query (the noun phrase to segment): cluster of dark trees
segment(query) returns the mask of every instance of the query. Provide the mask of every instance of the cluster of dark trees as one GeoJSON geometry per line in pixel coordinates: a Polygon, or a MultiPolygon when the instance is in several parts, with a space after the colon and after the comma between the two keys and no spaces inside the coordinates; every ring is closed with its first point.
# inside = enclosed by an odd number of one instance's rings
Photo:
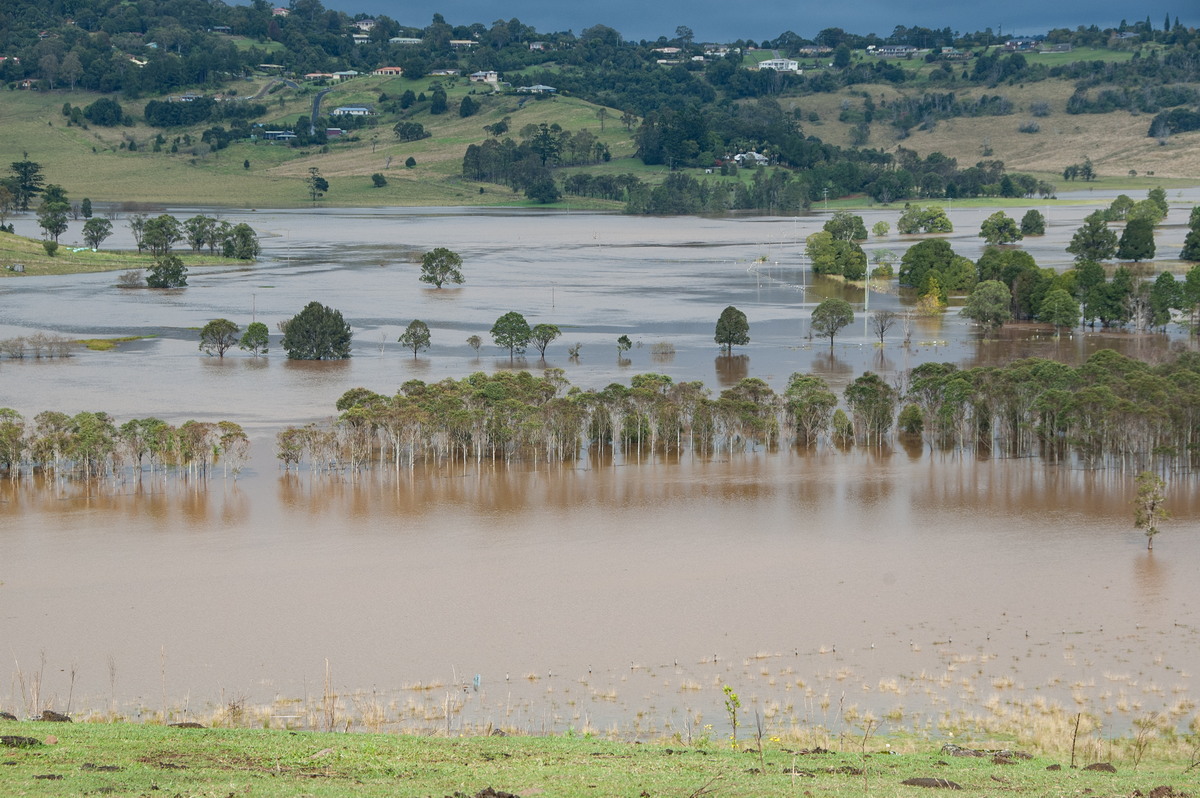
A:
{"type": "Polygon", "coordinates": [[[211,121],[227,121],[246,124],[248,120],[262,116],[268,112],[264,104],[233,100],[221,101],[211,96],[200,96],[188,101],[167,101],[151,100],[144,106],[143,115],[146,124],[155,127],[172,127],[193,126],[211,121]]]}
{"type": "Polygon", "coordinates": [[[716,396],[700,382],[676,382],[661,373],[636,375],[629,386],[613,383],[599,391],[570,386],[560,369],[548,369],[541,378],[525,372],[475,373],[461,380],[407,381],[393,397],[356,387],[338,399],[339,418],[333,424],[286,428],[277,435],[276,455],[288,469],[307,461],[314,470],[356,470],[380,463],[397,468],[444,462],[573,462],[587,453],[621,450],[626,456],[689,450],[704,454],[786,444],[811,445],[823,441],[877,445],[891,441],[896,428],[911,441],[923,438],[931,447],[976,450],[1012,457],[1039,455],[1060,461],[1073,457],[1091,467],[1193,467],[1200,441],[1200,357],[1193,352],[1155,366],[1102,349],[1077,368],[1045,359],[1018,360],[1006,366],[962,369],[947,363],[920,364],[895,385],[868,371],[850,383],[839,398],[821,377],[794,373],[781,394],[759,379],[747,378],[716,396]]]}
{"type": "MultiPolygon", "coordinates": [[[[589,130],[567,131],[557,124],[527,125],[521,132],[519,143],[510,137],[488,139],[481,144],[468,146],[463,162],[463,176],[468,179],[505,185],[515,190],[524,190],[528,196],[544,203],[558,200],[560,189],[551,176],[550,168],[561,166],[587,165],[608,161],[611,157],[608,147],[589,130]]],[[[488,126],[490,132],[495,132],[495,126],[488,126]]]]}
{"type": "Polygon", "coordinates": [[[42,411],[29,420],[11,408],[0,408],[0,474],[13,479],[32,473],[89,479],[117,476],[129,470],[140,474],[147,466],[152,473],[174,471],[184,475],[206,476],[217,462],[222,462],[227,473],[237,474],[245,465],[249,453],[249,439],[240,425],[230,421],[210,422],[188,421],[177,427],[156,418],[134,419],[119,425],[109,414],[102,412],[82,412],[72,416],[56,411],[42,411]]]}
{"type": "Polygon", "coordinates": [[[153,255],[160,257],[169,256],[177,244],[186,243],[195,254],[207,249],[210,254],[219,254],[226,257],[248,260],[257,257],[261,250],[257,235],[253,228],[245,223],[232,224],[226,221],[200,214],[182,221],[169,214],[151,217],[146,214],[131,214],[128,222],[139,252],[148,251],[153,255]]]}

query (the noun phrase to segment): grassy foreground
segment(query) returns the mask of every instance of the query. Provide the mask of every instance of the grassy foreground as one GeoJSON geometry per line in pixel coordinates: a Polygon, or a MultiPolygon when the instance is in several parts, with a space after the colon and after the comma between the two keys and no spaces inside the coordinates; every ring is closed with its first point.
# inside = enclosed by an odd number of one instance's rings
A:
{"type": "Polygon", "coordinates": [[[0,721],[0,793],[5,795],[228,796],[411,796],[415,795],[680,796],[860,795],[885,796],[929,795],[929,789],[901,783],[912,778],[945,780],[961,786],[960,795],[1142,795],[1160,798],[1197,793],[1200,777],[1182,761],[1115,762],[1116,772],[1072,769],[1064,762],[1041,758],[952,756],[932,742],[912,753],[893,754],[875,737],[863,753],[860,739],[845,752],[791,750],[772,740],[760,754],[753,740],[737,749],[716,743],[691,748],[676,742],[637,744],[573,737],[428,738],[396,735],[178,728],[138,724],[80,724],[0,721]]]}

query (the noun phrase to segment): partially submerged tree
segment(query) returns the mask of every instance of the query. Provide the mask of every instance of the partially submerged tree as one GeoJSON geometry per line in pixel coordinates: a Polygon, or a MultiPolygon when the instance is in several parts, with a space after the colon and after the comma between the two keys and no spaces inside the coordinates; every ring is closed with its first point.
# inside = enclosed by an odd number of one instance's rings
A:
{"type": "Polygon", "coordinates": [[[979,235],[990,245],[996,245],[1012,243],[1023,238],[1023,234],[1016,221],[1002,211],[997,211],[989,216],[982,222],[979,235]]]}
{"type": "Polygon", "coordinates": [[[975,286],[962,310],[961,315],[978,323],[987,331],[997,328],[1012,319],[1011,305],[1012,299],[1010,290],[1005,283],[995,280],[984,280],[975,286]]]}
{"type": "Polygon", "coordinates": [[[200,332],[200,338],[199,349],[211,355],[215,353],[218,357],[223,358],[225,352],[237,344],[239,328],[237,324],[227,319],[219,318],[207,323],[200,332]]]}
{"type": "Polygon", "coordinates": [[[449,282],[461,284],[465,281],[461,272],[462,258],[456,253],[444,247],[439,247],[423,254],[422,259],[422,270],[419,280],[440,289],[444,283],[449,282]]]}
{"type": "Polygon", "coordinates": [[[352,334],[350,327],[339,311],[313,300],[302,311],[284,324],[284,334],[282,345],[289,359],[312,360],[349,358],[350,354],[352,334]]]}
{"type": "Polygon", "coordinates": [[[813,333],[821,337],[828,337],[832,348],[836,334],[843,328],[851,323],[854,317],[851,305],[843,299],[832,298],[823,301],[812,312],[811,324],[813,333]]]}
{"type": "Polygon", "coordinates": [[[490,333],[495,344],[501,348],[507,348],[510,353],[510,361],[512,361],[517,353],[523,354],[531,339],[531,329],[523,315],[515,311],[511,311],[499,317],[491,329],[490,333]]]}
{"type": "Polygon", "coordinates": [[[1023,215],[1020,224],[1020,231],[1023,236],[1039,236],[1045,234],[1045,226],[1046,222],[1045,218],[1041,212],[1035,209],[1031,209],[1023,215]]]}
{"type": "Polygon", "coordinates": [[[173,288],[187,286],[187,268],[178,256],[169,254],[157,260],[154,266],[150,267],[146,275],[146,284],[152,288],[173,288]]]}
{"type": "Polygon", "coordinates": [[[416,358],[418,351],[428,350],[431,342],[431,334],[427,324],[419,320],[413,320],[399,337],[397,342],[412,350],[414,359],[416,358]]]}
{"type": "Polygon", "coordinates": [[[539,351],[540,358],[544,360],[546,347],[554,340],[561,336],[561,331],[557,325],[541,323],[534,326],[531,331],[531,340],[536,349],[539,351]]]}
{"type": "Polygon", "coordinates": [[[872,313],[870,319],[870,327],[873,334],[879,339],[880,345],[883,345],[886,334],[894,325],[898,318],[898,314],[890,310],[879,310],[872,313]]]}
{"type": "Polygon", "coordinates": [[[256,358],[260,353],[264,354],[268,353],[269,331],[265,323],[259,322],[252,322],[243,334],[239,342],[239,348],[251,352],[256,358]]]}
{"type": "Polygon", "coordinates": [[[1110,259],[1115,255],[1118,241],[1118,235],[1108,228],[1102,211],[1097,211],[1086,217],[1083,224],[1076,232],[1065,250],[1074,255],[1077,264],[1089,261],[1098,262],[1110,259]]]}
{"type": "Polygon", "coordinates": [[[748,320],[744,313],[731,305],[723,310],[716,324],[714,339],[716,343],[722,346],[727,354],[731,353],[733,345],[746,345],[750,342],[748,320]]]}
{"type": "Polygon", "coordinates": [[[92,249],[98,249],[103,242],[112,235],[112,224],[107,218],[101,217],[92,217],[87,220],[83,227],[83,235],[85,243],[92,249]]]}
{"type": "Polygon", "coordinates": [[[1134,501],[1134,522],[1136,528],[1143,531],[1147,538],[1147,549],[1152,551],[1154,538],[1159,532],[1157,524],[1170,518],[1170,514],[1164,506],[1165,498],[1165,481],[1150,471],[1143,471],[1136,478],[1136,495],[1134,501]]]}

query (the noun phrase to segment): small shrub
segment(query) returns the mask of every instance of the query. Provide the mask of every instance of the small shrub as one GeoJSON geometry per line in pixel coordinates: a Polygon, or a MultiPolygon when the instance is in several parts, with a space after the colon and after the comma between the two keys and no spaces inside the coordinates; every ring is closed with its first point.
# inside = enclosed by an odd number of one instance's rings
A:
{"type": "Polygon", "coordinates": [[[417,164],[415,157],[409,156],[405,162],[405,168],[414,168],[417,164]]]}
{"type": "Polygon", "coordinates": [[[55,256],[59,246],[58,242],[49,240],[43,240],[42,244],[45,251],[48,256],[53,257],[55,256]]]}
{"type": "Polygon", "coordinates": [[[1028,121],[1019,125],[1018,130],[1023,133],[1032,134],[1040,132],[1040,125],[1034,121],[1028,121]]]}
{"type": "Polygon", "coordinates": [[[1048,103],[1043,101],[1032,102],[1030,106],[1030,112],[1035,117],[1043,118],[1050,115],[1050,108],[1048,103]]]}
{"type": "Polygon", "coordinates": [[[124,272],[118,276],[118,286],[122,288],[138,288],[144,286],[144,274],[142,270],[137,269],[124,272]]]}

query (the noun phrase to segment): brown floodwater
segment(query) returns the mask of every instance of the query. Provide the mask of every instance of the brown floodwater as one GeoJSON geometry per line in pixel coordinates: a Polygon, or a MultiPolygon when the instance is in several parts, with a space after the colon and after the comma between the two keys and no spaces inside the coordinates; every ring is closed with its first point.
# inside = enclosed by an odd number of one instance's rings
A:
{"type": "MultiPolygon", "coordinates": [[[[67,360],[0,361],[0,404],[23,412],[105,410],[116,416],[239,421],[252,430],[254,460],[242,479],[129,478],[86,485],[30,479],[0,484],[0,637],[13,666],[0,705],[25,712],[36,677],[41,703],[142,716],[161,710],[204,718],[229,702],[268,707],[276,725],[314,721],[288,699],[319,703],[328,667],[344,716],[366,726],[453,730],[502,725],[534,731],[594,728],[622,733],[726,734],[720,684],[729,683],[777,727],[806,723],[848,728],[867,710],[894,728],[946,729],[968,716],[1086,711],[1117,731],[1152,710],[1186,726],[1200,660],[1199,506],[1191,479],[1172,479],[1169,522],[1152,554],[1130,524],[1131,475],[905,449],[751,452],[718,458],[584,460],[572,467],[530,469],[478,466],[341,476],[277,473],[270,440],[279,426],[328,417],[339,394],[359,384],[389,394],[408,379],[434,380],[512,366],[491,346],[477,357],[464,342],[512,308],[565,329],[546,357],[574,383],[593,388],[649,370],[720,387],[754,375],[781,389],[792,371],[815,371],[841,386],[867,368],[891,376],[930,358],[974,366],[1032,354],[1077,362],[1103,346],[1150,358],[1191,344],[1184,335],[1053,335],[1021,328],[985,342],[955,315],[916,324],[907,348],[898,329],[878,348],[859,320],[830,346],[807,339],[808,312],[823,297],[840,293],[863,309],[863,291],[813,279],[802,267],[799,243],[822,219],[646,219],[596,214],[384,210],[223,213],[267,235],[263,261],[250,267],[193,271],[187,290],[122,291],[111,275],[0,279],[0,338],[41,330],[76,337],[149,335],[111,352],[82,351],[67,360]],[[214,316],[275,325],[314,298],[341,309],[355,331],[354,358],[338,363],[289,363],[276,348],[267,358],[202,356],[195,330],[214,316]],[[438,292],[419,285],[412,253],[445,244],[464,254],[467,285],[438,292]],[[730,303],[749,315],[753,344],[720,358],[711,337],[715,318],[730,303]],[[433,329],[434,349],[415,360],[393,341],[413,317],[433,329]],[[623,333],[640,343],[619,361],[614,340],[623,333]],[[580,361],[567,360],[566,344],[583,342],[580,361]],[[675,344],[674,356],[652,355],[658,341],[675,344]]],[[[1066,266],[1065,242],[1089,208],[1051,208],[1051,234],[1027,246],[1043,265],[1066,266]]],[[[982,210],[955,210],[955,249],[972,256],[982,210]]],[[[907,297],[873,290],[869,308],[905,309],[907,297]]]]}

